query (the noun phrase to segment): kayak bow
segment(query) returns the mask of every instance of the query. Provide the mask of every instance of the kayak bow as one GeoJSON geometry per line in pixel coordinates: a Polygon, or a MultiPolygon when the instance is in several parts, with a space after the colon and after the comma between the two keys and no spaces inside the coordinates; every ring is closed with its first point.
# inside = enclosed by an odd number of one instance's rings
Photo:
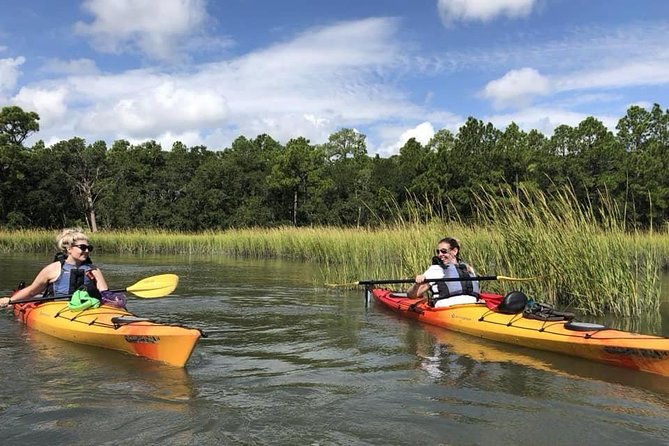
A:
{"type": "MultiPolygon", "coordinates": [[[[420,299],[409,298],[403,293],[394,294],[390,289],[372,289],[372,294],[378,303],[406,317],[439,327],[491,340],[579,357],[621,367],[669,376],[669,338],[628,332],[612,329],[599,325],[564,320],[556,321],[531,319],[523,316],[522,312],[518,314],[505,314],[491,310],[484,303],[456,305],[449,307],[434,309],[420,299]]],[[[482,293],[480,297],[500,300],[500,296],[492,293],[482,293]]]]}

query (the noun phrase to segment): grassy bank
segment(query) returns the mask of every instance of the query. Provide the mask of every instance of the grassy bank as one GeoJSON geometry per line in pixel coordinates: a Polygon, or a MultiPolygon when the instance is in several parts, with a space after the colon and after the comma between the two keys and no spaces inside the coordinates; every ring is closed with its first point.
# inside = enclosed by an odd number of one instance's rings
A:
{"type": "MultiPolygon", "coordinates": [[[[120,253],[206,254],[258,258],[275,257],[314,262],[321,266],[322,275],[317,283],[345,283],[366,279],[407,278],[423,271],[429,264],[436,241],[447,235],[461,239],[463,259],[475,267],[479,274],[538,278],[527,282],[485,282],[485,289],[501,292],[519,288],[537,300],[575,308],[586,314],[611,313],[618,316],[636,316],[659,312],[660,299],[659,274],[669,255],[669,234],[632,231],[622,225],[619,211],[612,205],[605,211],[578,208],[568,192],[549,201],[544,196],[523,191],[517,191],[501,199],[480,195],[479,223],[473,227],[460,222],[435,218],[420,222],[415,218],[398,218],[395,223],[377,229],[301,228],[243,229],[193,234],[151,231],[100,232],[90,236],[98,251],[120,253]]],[[[0,251],[44,252],[48,256],[54,252],[55,231],[0,231],[0,251]]]]}

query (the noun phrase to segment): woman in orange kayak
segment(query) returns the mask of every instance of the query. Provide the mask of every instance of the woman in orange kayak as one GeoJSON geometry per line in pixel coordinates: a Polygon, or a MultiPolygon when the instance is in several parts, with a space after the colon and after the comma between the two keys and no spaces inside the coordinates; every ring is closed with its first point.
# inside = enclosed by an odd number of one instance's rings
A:
{"type": "Polygon", "coordinates": [[[5,307],[12,303],[19,302],[23,299],[31,298],[40,293],[57,296],[63,296],[70,295],[85,286],[89,294],[94,297],[100,298],[104,301],[105,295],[110,295],[105,278],[99,268],[92,264],[89,256],[94,247],[89,244],[87,236],[78,228],[70,228],[62,231],[57,238],[57,245],[62,256],[42,269],[31,284],[26,287],[15,292],[10,298],[0,298],[0,307],[5,307]]]}
{"type": "Polygon", "coordinates": [[[460,246],[458,240],[447,236],[438,242],[433,263],[424,273],[416,276],[415,282],[407,291],[408,296],[413,298],[418,297],[431,290],[432,295],[427,302],[436,308],[445,307],[458,304],[473,303],[478,302],[480,290],[478,282],[470,279],[475,276],[474,268],[460,260],[460,246]],[[451,281],[430,282],[430,279],[444,279],[442,278],[455,279],[451,281]]]}

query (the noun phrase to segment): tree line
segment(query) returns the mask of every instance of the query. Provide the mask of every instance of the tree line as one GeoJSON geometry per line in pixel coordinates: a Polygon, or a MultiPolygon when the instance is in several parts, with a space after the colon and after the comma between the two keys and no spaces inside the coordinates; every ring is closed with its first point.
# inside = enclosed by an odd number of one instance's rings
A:
{"type": "Polygon", "coordinates": [[[482,191],[503,198],[502,190],[539,190],[548,196],[569,186],[579,203],[596,207],[608,200],[624,210],[624,218],[635,227],[664,226],[669,220],[669,112],[656,104],[650,110],[632,105],[612,132],[593,116],[585,119],[577,126],[560,125],[549,138],[535,129],[525,133],[514,122],[502,130],[471,116],[456,133],[442,128],[426,145],[410,138],[397,154],[387,158],[368,155],[365,135],[348,128],[337,130],[322,144],[314,144],[302,137],[290,139],[284,146],[265,133],[251,139],[241,135],[225,150],[210,150],[203,146],[188,147],[176,141],[168,151],[153,140],[136,145],[120,139],[109,146],[103,141],[87,142],[79,136],[47,146],[40,140],[31,147],[23,146],[27,138],[39,131],[39,115],[11,105],[0,110],[0,226],[8,228],[56,228],[82,224],[92,230],[150,228],[183,231],[215,230],[238,227],[294,225],[372,226],[399,216],[419,203],[432,211],[467,222],[476,218],[476,195],[482,191]]]}

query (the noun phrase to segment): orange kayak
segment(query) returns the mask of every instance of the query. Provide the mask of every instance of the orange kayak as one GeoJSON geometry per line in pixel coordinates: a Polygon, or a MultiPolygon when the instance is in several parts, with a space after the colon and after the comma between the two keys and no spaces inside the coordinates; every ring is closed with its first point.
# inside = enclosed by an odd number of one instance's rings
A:
{"type": "MultiPolygon", "coordinates": [[[[394,294],[391,290],[375,288],[371,291],[376,301],[404,316],[429,324],[451,330],[491,340],[570,355],[621,367],[669,376],[669,338],[615,330],[601,325],[578,322],[571,320],[540,320],[526,317],[523,312],[516,314],[505,314],[492,310],[482,303],[457,305],[434,309],[420,299],[407,298],[405,293],[394,294]]],[[[501,296],[490,293],[482,293],[481,297],[499,301],[501,296]]]]}
{"type": "Polygon", "coordinates": [[[14,311],[17,319],[33,329],[67,341],[115,350],[158,361],[177,367],[184,367],[202,334],[199,330],[172,325],[160,324],[145,318],[139,318],[125,310],[105,305],[98,308],[75,311],[69,310],[67,301],[47,301],[49,302],[18,304],[14,305],[14,311]]]}

